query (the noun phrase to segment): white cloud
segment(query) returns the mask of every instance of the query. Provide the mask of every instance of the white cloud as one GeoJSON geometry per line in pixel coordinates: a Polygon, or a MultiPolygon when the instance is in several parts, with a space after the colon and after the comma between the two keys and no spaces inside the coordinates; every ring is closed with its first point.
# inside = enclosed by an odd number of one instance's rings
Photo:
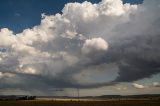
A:
{"type": "Polygon", "coordinates": [[[116,89],[120,91],[124,91],[127,90],[127,87],[123,86],[117,86],[116,89]]]}
{"type": "Polygon", "coordinates": [[[26,68],[24,71],[24,73],[31,74],[35,74],[36,72],[36,70],[30,67],[26,68]]]}
{"type": "Polygon", "coordinates": [[[124,8],[121,0],[102,0],[101,4],[100,2],[99,10],[101,13],[102,14],[112,16],[113,15],[114,17],[114,15],[118,16],[124,14],[125,12],[123,8],[124,8]]]}
{"type": "Polygon", "coordinates": [[[132,86],[138,89],[144,89],[145,87],[145,86],[135,83],[131,84],[134,85],[132,86]]]}
{"type": "Polygon", "coordinates": [[[102,52],[100,51],[106,51],[108,48],[108,44],[104,39],[100,38],[93,38],[91,39],[87,39],[84,44],[82,48],[82,53],[87,54],[93,53],[93,54],[97,52],[98,51],[102,52]]]}
{"type": "Polygon", "coordinates": [[[16,43],[17,41],[16,37],[13,35],[13,32],[6,28],[4,28],[0,30],[1,39],[0,43],[0,47],[7,47],[11,46],[11,45],[16,43]]]}
{"type": "Polygon", "coordinates": [[[156,87],[160,87],[160,83],[158,82],[153,82],[153,86],[156,87]]]}
{"type": "Polygon", "coordinates": [[[72,22],[76,21],[74,22],[81,21],[85,22],[90,21],[96,19],[96,16],[97,18],[99,14],[98,12],[96,3],[95,5],[94,5],[89,2],[86,1],[81,4],[82,3],[70,3],[66,4],[63,10],[63,15],[69,19],[74,21],[72,22]]]}

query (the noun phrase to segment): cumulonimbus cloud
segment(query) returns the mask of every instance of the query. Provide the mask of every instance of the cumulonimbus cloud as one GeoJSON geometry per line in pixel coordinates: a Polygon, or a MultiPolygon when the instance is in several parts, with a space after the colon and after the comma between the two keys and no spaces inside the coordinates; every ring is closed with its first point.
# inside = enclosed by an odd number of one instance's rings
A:
{"type": "MultiPolygon", "coordinates": [[[[7,88],[18,88],[32,90],[27,85],[40,90],[57,87],[60,88],[73,88],[77,87],[86,88],[97,87],[115,84],[119,82],[130,82],[149,77],[160,72],[160,50],[159,46],[160,42],[160,29],[159,31],[160,23],[160,17],[159,10],[160,12],[159,0],[152,1],[148,0],[144,0],[144,3],[137,5],[125,4],[120,0],[103,0],[95,5],[89,2],[77,3],[70,3],[66,4],[61,14],[57,14],[48,16],[42,13],[42,17],[41,24],[30,29],[26,29],[21,33],[15,34],[10,30],[6,28],[2,28],[0,32],[1,39],[0,40],[0,73],[1,84],[0,88],[4,89],[7,88]],[[101,83],[95,82],[89,79],[91,83],[84,83],[89,80],[87,78],[83,83],[79,83],[75,76],[84,70],[90,67],[97,66],[97,70],[99,70],[102,64],[114,64],[118,72],[118,75],[113,81],[101,83]]],[[[87,77],[80,76],[82,80],[87,77]]],[[[110,68],[105,68],[106,71],[110,70],[110,68]]],[[[94,73],[94,71],[89,71],[89,73],[94,73]]]]}

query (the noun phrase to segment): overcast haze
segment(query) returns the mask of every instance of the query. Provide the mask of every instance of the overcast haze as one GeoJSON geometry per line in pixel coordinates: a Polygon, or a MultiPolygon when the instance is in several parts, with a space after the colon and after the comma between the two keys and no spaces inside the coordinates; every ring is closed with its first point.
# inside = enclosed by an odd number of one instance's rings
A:
{"type": "MultiPolygon", "coordinates": [[[[160,22],[160,0],[127,0],[123,1],[119,0],[95,0],[91,2],[89,1],[63,1],[63,3],[58,3],[56,9],[51,8],[51,5],[43,3],[46,7],[41,9],[45,11],[38,11],[39,5],[34,7],[33,6],[35,0],[30,0],[32,2],[26,6],[24,12],[18,9],[11,13],[8,11],[4,11],[7,7],[6,3],[2,0],[0,2],[4,7],[0,8],[2,17],[0,21],[1,30],[0,31],[0,94],[17,94],[40,95],[61,95],[76,96],[76,88],[80,88],[80,96],[94,95],[121,94],[125,95],[132,94],[160,94],[160,22]],[[29,12],[31,12],[28,18],[29,20],[26,19],[24,14],[29,12]],[[28,6],[32,7],[34,11],[27,11],[28,6]],[[34,16],[34,12],[42,14],[34,16]],[[29,18],[33,16],[35,18],[29,18]]],[[[12,1],[8,0],[8,6],[24,5],[23,3],[17,0],[12,1]]],[[[42,2],[37,2],[37,4],[42,2]]]]}

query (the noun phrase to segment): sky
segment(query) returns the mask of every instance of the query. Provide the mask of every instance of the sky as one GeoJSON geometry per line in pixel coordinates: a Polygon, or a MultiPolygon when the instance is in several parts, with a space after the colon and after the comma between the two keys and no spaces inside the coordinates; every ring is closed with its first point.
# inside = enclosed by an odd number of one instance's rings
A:
{"type": "MultiPolygon", "coordinates": [[[[61,13],[61,11],[66,3],[73,2],[79,2],[81,3],[85,1],[86,0],[1,0],[0,3],[0,14],[4,14],[0,16],[0,28],[2,28],[6,27],[15,32],[15,33],[19,33],[23,31],[24,29],[28,28],[32,28],[32,27],[37,25],[40,24],[41,18],[41,14],[44,13],[48,15],[53,15],[57,13],[61,13]]],[[[127,3],[138,4],[143,2],[143,0],[125,0],[122,2],[127,3]]],[[[87,0],[93,3],[97,3],[101,1],[102,0],[87,0]]]]}
{"type": "Polygon", "coordinates": [[[160,23],[160,0],[99,0],[49,0],[0,0],[0,48],[0,95],[8,94],[23,95],[21,94],[32,95],[41,95],[72,96],[76,96],[76,89],[80,88],[80,96],[116,95],[148,94],[160,94],[160,29],[159,31],[160,23]]]}

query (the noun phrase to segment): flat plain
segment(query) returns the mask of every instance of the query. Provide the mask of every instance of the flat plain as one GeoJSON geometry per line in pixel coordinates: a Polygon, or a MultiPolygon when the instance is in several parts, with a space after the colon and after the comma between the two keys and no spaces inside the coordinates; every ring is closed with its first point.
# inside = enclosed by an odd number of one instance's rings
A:
{"type": "Polygon", "coordinates": [[[31,100],[15,101],[0,101],[0,106],[160,106],[160,100],[82,100],[78,101],[74,100],[56,100],[52,99],[54,100],[31,100]]]}

